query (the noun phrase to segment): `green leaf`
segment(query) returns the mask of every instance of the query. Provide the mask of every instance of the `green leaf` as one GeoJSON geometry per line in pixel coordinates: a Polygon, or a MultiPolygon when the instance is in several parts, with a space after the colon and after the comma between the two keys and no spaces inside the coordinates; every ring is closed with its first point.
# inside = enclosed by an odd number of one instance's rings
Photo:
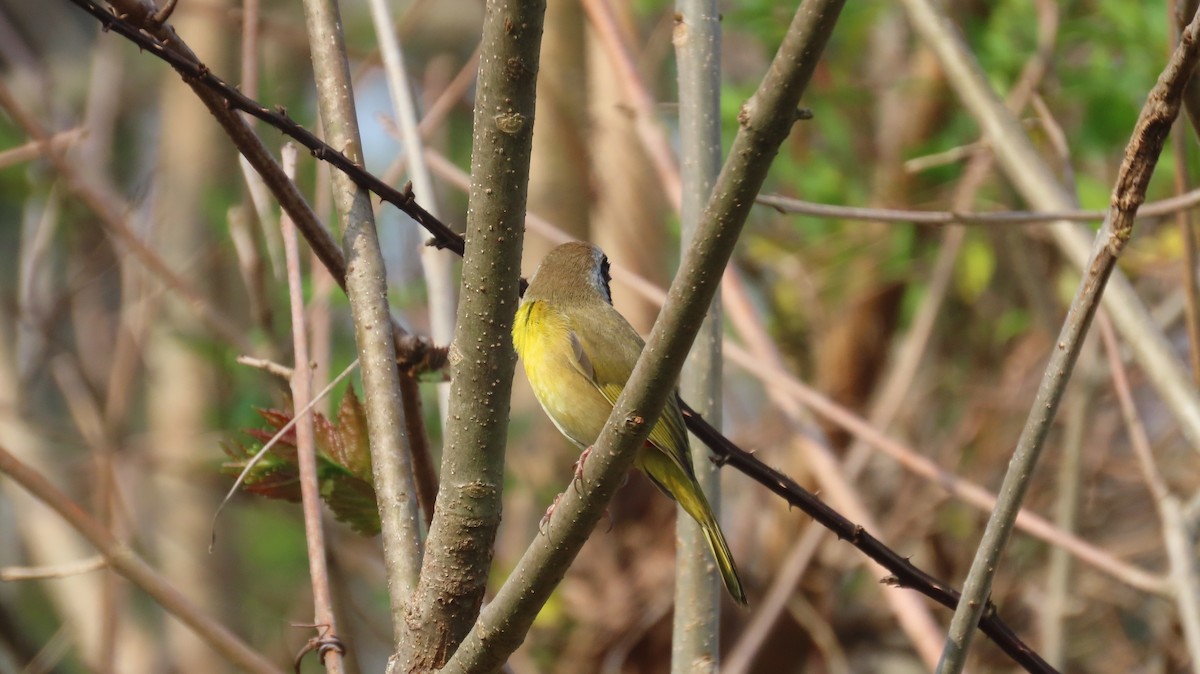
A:
{"type": "MultiPolygon", "coordinates": [[[[350,387],[339,405],[336,425],[319,413],[314,414],[318,491],[338,520],[360,533],[371,536],[379,533],[380,525],[373,483],[365,412],[354,391],[350,387]]],[[[296,502],[301,501],[300,480],[294,428],[289,428],[248,473],[243,485],[245,491],[270,498],[296,502]]],[[[246,429],[245,433],[259,442],[250,447],[234,441],[222,443],[222,448],[231,460],[222,464],[222,471],[231,475],[239,475],[254,455],[282,428],[292,421],[292,412],[273,409],[256,410],[268,426],[264,429],[246,429]]]]}

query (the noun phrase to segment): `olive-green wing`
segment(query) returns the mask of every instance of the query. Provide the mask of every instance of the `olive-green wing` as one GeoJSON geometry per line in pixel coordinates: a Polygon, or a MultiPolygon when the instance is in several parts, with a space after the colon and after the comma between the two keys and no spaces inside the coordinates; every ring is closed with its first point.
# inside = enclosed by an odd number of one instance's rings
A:
{"type": "MultiPolygon", "coordinates": [[[[592,382],[610,404],[614,404],[622,391],[644,346],[643,340],[616,310],[605,304],[591,315],[572,325],[572,341],[578,369],[592,382]]],[[[649,441],[663,452],[689,476],[694,476],[688,445],[686,428],[675,394],[673,393],[649,437],[649,441]]]]}

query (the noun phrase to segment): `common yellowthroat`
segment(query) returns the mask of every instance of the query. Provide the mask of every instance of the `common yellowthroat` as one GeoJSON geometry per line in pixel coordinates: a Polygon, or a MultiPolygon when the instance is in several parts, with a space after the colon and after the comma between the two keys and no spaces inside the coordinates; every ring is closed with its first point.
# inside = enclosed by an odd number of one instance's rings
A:
{"type": "MultiPolygon", "coordinates": [[[[513,340],[537,399],[560,432],[581,448],[589,448],[597,439],[627,381],[644,346],[642,338],[612,305],[608,259],[599,248],[587,243],[565,243],[547,254],[534,274],[515,317],[513,340]]],[[[729,593],[740,605],[748,604],[734,560],[710,506],[699,485],[692,465],[688,437],[677,399],[671,398],[634,462],[663,493],[677,501],[702,529],[729,593]]]]}

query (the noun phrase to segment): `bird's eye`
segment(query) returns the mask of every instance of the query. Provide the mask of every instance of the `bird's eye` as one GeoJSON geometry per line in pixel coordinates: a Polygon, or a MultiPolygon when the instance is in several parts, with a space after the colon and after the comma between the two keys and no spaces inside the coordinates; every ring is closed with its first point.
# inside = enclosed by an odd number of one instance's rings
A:
{"type": "Polygon", "coordinates": [[[612,305],[612,299],[610,285],[611,278],[610,273],[610,264],[607,256],[602,255],[600,262],[600,273],[601,289],[608,303],[612,305]]]}

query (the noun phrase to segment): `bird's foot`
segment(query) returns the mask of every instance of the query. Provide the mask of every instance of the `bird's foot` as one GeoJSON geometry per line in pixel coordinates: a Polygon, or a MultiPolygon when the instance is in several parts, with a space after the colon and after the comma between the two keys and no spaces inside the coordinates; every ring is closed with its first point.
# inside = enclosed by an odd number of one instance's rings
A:
{"type": "Polygon", "coordinates": [[[549,524],[553,513],[563,496],[564,494],[560,493],[555,496],[552,502],[547,508],[544,515],[539,522],[538,530],[542,535],[546,535],[549,524]]]}
{"type": "Polygon", "coordinates": [[[583,451],[574,465],[574,479],[573,483],[575,486],[576,492],[579,493],[579,485],[583,483],[584,479],[584,466],[585,462],[592,450],[592,446],[587,446],[583,451]]]}

